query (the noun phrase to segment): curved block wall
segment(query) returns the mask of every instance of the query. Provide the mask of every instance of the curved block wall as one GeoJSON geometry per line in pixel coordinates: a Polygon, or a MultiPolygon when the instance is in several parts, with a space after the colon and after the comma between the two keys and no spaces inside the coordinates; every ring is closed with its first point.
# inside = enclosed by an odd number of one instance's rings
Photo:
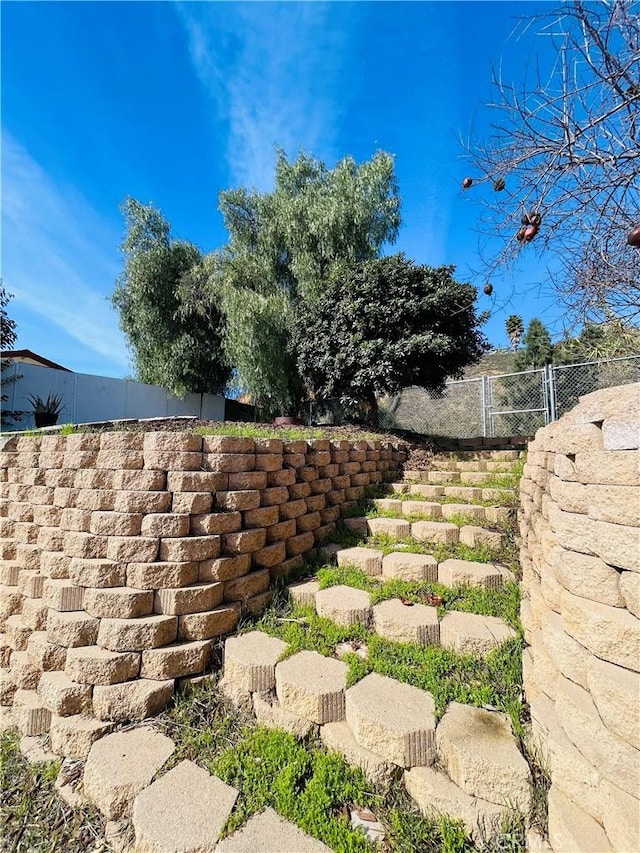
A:
{"type": "Polygon", "coordinates": [[[520,527],[522,538],[523,601],[521,613],[527,646],[523,660],[524,687],[531,709],[534,737],[552,775],[549,797],[549,840],[554,851],[640,851],[640,444],[640,384],[602,390],[581,398],[579,405],[559,421],[541,429],[531,443],[521,485],[520,527]]]}
{"type": "Polygon", "coordinates": [[[11,708],[15,722],[25,736],[50,731],[54,751],[80,758],[111,723],[144,718],[159,711],[173,693],[175,680],[205,671],[217,639],[234,630],[243,609],[259,614],[268,603],[270,579],[289,574],[318,543],[330,538],[343,508],[364,496],[366,486],[393,478],[406,453],[381,441],[293,441],[168,433],[111,432],[6,439],[0,461],[0,703],[11,708]]]}

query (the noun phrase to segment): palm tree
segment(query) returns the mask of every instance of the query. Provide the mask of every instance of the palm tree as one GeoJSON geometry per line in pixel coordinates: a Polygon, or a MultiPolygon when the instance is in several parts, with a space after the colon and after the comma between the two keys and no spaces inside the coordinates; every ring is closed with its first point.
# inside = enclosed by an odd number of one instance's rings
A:
{"type": "Polygon", "coordinates": [[[507,334],[510,340],[514,351],[518,349],[524,330],[523,319],[518,315],[510,315],[506,321],[505,326],[507,334]]]}

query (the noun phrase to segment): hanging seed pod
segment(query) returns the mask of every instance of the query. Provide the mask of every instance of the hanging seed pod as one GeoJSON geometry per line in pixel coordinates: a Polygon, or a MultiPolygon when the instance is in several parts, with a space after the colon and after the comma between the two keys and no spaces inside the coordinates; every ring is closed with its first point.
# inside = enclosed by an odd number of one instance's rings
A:
{"type": "Polygon", "coordinates": [[[524,237],[523,235],[524,242],[531,242],[538,233],[538,227],[532,224],[528,224],[524,229],[524,237]]]}
{"type": "Polygon", "coordinates": [[[491,283],[487,282],[484,287],[483,290],[484,294],[488,296],[491,296],[493,292],[493,287],[491,283]]]}
{"type": "Polygon", "coordinates": [[[516,240],[520,243],[524,242],[525,238],[525,226],[523,226],[517,231],[516,236],[516,240]]]}
{"type": "Polygon", "coordinates": [[[532,225],[538,228],[541,224],[542,220],[541,214],[536,211],[531,211],[524,214],[521,219],[521,223],[523,226],[532,225]]]}
{"type": "Polygon", "coordinates": [[[627,244],[636,248],[640,248],[640,225],[634,228],[629,233],[627,237],[627,244]]]}
{"type": "Polygon", "coordinates": [[[494,189],[496,192],[500,192],[504,190],[506,185],[504,180],[503,178],[499,178],[494,181],[494,189]]]}
{"type": "Polygon", "coordinates": [[[467,189],[471,187],[473,183],[473,179],[470,177],[465,177],[462,182],[462,188],[467,189]]]}

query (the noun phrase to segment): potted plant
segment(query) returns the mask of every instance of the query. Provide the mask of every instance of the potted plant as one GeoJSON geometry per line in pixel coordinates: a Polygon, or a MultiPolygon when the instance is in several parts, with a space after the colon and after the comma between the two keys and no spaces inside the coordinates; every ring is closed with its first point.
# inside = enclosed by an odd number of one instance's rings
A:
{"type": "Polygon", "coordinates": [[[56,425],[58,417],[64,406],[62,405],[63,399],[62,395],[49,394],[45,401],[37,395],[29,395],[28,398],[31,404],[34,417],[35,425],[38,428],[56,425]]]}

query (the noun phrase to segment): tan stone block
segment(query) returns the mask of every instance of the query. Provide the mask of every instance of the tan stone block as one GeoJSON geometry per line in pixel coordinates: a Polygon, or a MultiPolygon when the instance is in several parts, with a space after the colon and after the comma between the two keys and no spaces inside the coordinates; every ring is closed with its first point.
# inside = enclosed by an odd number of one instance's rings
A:
{"type": "MultiPolygon", "coordinates": [[[[311,491],[313,495],[324,495],[333,490],[333,484],[331,478],[324,478],[322,479],[318,479],[311,482],[311,491]]],[[[365,477],[369,475],[361,475],[365,477]]]]}
{"type": "Polygon", "coordinates": [[[211,611],[186,615],[179,617],[179,640],[204,640],[227,634],[235,630],[239,619],[241,607],[239,603],[235,602],[218,607],[211,611]]]}
{"type": "Polygon", "coordinates": [[[224,553],[230,555],[254,552],[264,547],[266,543],[266,530],[258,528],[253,530],[243,531],[236,533],[225,534],[221,537],[222,541],[222,549],[224,553]]]}
{"type": "Polygon", "coordinates": [[[40,561],[40,572],[47,577],[54,578],[68,578],[69,576],[72,558],[61,552],[54,552],[42,551],[40,561]]]}
{"type": "Polygon", "coordinates": [[[95,645],[98,634],[99,620],[83,612],[61,612],[53,610],[49,610],[47,622],[47,640],[52,643],[69,648],[73,647],[95,645]]]}
{"type": "Polygon", "coordinates": [[[633,796],[623,791],[609,781],[602,781],[599,791],[599,798],[602,805],[602,821],[607,837],[615,851],[631,851],[640,849],[640,803],[637,796],[633,796]]]}
{"type": "Polygon", "coordinates": [[[127,652],[123,653],[115,652],[95,646],[84,646],[86,647],[71,648],[67,651],[64,669],[67,676],[75,682],[92,685],[102,685],[122,682],[137,677],[140,669],[140,654],[136,652],[127,652]]]}
{"type": "Polygon", "coordinates": [[[636,749],[640,750],[640,705],[638,701],[640,694],[640,674],[591,656],[588,667],[588,689],[605,726],[636,749]]]}
{"type": "Polygon", "coordinates": [[[47,639],[46,629],[42,631],[34,631],[28,638],[26,650],[28,656],[37,666],[41,671],[58,671],[64,669],[67,656],[67,648],[51,643],[47,639]]]}
{"type": "Polygon", "coordinates": [[[255,457],[255,469],[261,471],[266,472],[270,472],[282,469],[283,467],[283,454],[257,453],[255,457]]]}
{"type": "Polygon", "coordinates": [[[166,646],[160,649],[143,650],[140,674],[142,678],[157,680],[171,679],[205,672],[209,662],[211,653],[211,644],[210,640],[205,640],[166,646]]]}
{"type": "Polygon", "coordinates": [[[284,486],[278,487],[266,488],[261,491],[261,504],[266,507],[271,506],[278,506],[289,501],[289,489],[284,486]]]}
{"type": "Polygon", "coordinates": [[[282,707],[277,699],[273,695],[253,693],[253,710],[259,724],[271,728],[284,729],[298,738],[303,738],[309,735],[314,726],[313,722],[286,711],[282,707]]]}
{"type": "Polygon", "coordinates": [[[37,570],[31,569],[24,569],[19,572],[17,589],[22,595],[31,598],[41,598],[44,587],[45,576],[37,570]]]}
{"type": "Polygon", "coordinates": [[[90,515],[90,525],[89,529],[91,533],[108,536],[136,536],[140,533],[142,520],[142,514],[113,512],[94,511],[90,515]]]}
{"type": "Polygon", "coordinates": [[[38,526],[32,522],[15,522],[13,525],[13,537],[14,543],[36,544],[38,538],[39,530],[38,526]]]}
{"type": "Polygon", "coordinates": [[[144,468],[165,471],[199,471],[203,466],[203,454],[198,452],[160,451],[144,450],[144,468]]]}
{"type": "Polygon", "coordinates": [[[144,450],[155,451],[194,452],[201,452],[204,439],[199,435],[181,432],[167,432],[157,431],[145,433],[143,437],[143,444],[144,450]]]}
{"type": "Polygon", "coordinates": [[[259,631],[253,631],[241,636],[227,639],[225,643],[224,668],[225,679],[233,683],[243,690],[251,692],[262,692],[269,691],[275,688],[275,672],[276,664],[287,648],[287,644],[277,638],[269,636],[259,631]]]}
{"type": "Polygon", "coordinates": [[[203,455],[203,465],[204,469],[223,473],[230,473],[249,472],[255,470],[256,464],[256,457],[254,454],[218,453],[209,453],[205,452],[203,455]]]}
{"type": "Polygon", "coordinates": [[[125,577],[125,567],[120,563],[105,559],[88,559],[73,557],[70,562],[69,569],[69,576],[73,583],[81,587],[111,587],[124,585],[125,577]]]}
{"type": "Polygon", "coordinates": [[[547,609],[542,616],[540,637],[549,656],[558,670],[566,677],[585,688],[587,687],[587,674],[591,653],[564,630],[562,616],[547,609]]]}
{"type": "Polygon", "coordinates": [[[208,492],[203,493],[197,492],[183,492],[185,493],[174,492],[172,499],[172,512],[179,514],[183,514],[196,515],[210,513],[213,506],[213,498],[212,493],[208,492]]]}
{"type": "Polygon", "coordinates": [[[112,489],[113,483],[116,473],[92,468],[85,469],[80,469],[75,471],[72,485],[78,490],[93,489],[112,489]]]}
{"type": "Polygon", "coordinates": [[[201,535],[220,535],[224,533],[236,532],[240,530],[242,526],[242,517],[240,512],[219,512],[210,514],[196,515],[191,517],[191,530],[192,534],[201,535]]]}
{"type": "Polygon", "coordinates": [[[305,453],[283,453],[283,465],[289,469],[298,469],[304,467],[306,463],[305,453]]]}
{"type": "Polygon", "coordinates": [[[203,451],[207,453],[228,454],[253,454],[255,451],[255,446],[254,439],[230,436],[204,436],[203,445],[203,451]]]}
{"type": "Polygon", "coordinates": [[[16,728],[25,736],[35,736],[47,733],[50,727],[51,713],[34,690],[17,690],[14,697],[13,706],[13,712],[16,728]]]}
{"type": "Polygon", "coordinates": [[[53,579],[47,578],[44,583],[43,594],[43,603],[47,608],[51,608],[59,611],[78,611],[83,609],[83,602],[84,588],[75,585],[72,581],[64,579],[53,579]]]}
{"type": "Polygon", "coordinates": [[[223,596],[223,583],[201,583],[189,587],[170,589],[165,588],[156,591],[154,601],[154,613],[181,615],[211,610],[222,602],[223,596]]]}
{"type": "Polygon", "coordinates": [[[415,522],[411,525],[411,535],[419,541],[428,542],[434,544],[454,544],[459,541],[459,528],[454,524],[447,522],[440,522],[421,521],[415,522]]]}
{"type": "Polygon", "coordinates": [[[586,486],[576,482],[566,482],[555,476],[551,476],[548,482],[548,489],[551,496],[561,509],[571,513],[587,514],[589,505],[590,493],[586,486]]]}
{"type": "Polygon", "coordinates": [[[167,475],[167,489],[171,492],[214,492],[218,490],[228,488],[228,475],[214,472],[204,471],[170,471],[167,475]]]}
{"type": "Polygon", "coordinates": [[[27,643],[30,636],[33,632],[29,627],[24,624],[20,615],[15,614],[10,616],[5,620],[4,631],[7,644],[15,651],[24,651],[27,647],[27,643]]]}
{"type": "Polygon", "coordinates": [[[305,499],[299,499],[285,504],[280,505],[279,510],[280,519],[283,521],[297,518],[307,513],[307,505],[305,499]]]}
{"type": "Polygon", "coordinates": [[[113,651],[123,652],[130,651],[140,651],[150,648],[156,648],[174,642],[177,635],[177,619],[173,616],[154,615],[135,619],[129,619],[103,618],[100,622],[97,637],[97,643],[100,647],[113,651]]]}
{"type": "Polygon", "coordinates": [[[133,681],[109,685],[99,685],[94,687],[93,694],[93,711],[98,717],[116,722],[123,722],[143,720],[156,715],[164,708],[173,695],[174,684],[173,680],[159,680],[139,678],[133,681]]]}
{"type": "Polygon", "coordinates": [[[337,505],[334,506],[326,507],[320,511],[321,524],[325,525],[337,522],[340,517],[340,507],[337,505]]]}
{"type": "Polygon", "coordinates": [[[42,631],[46,629],[46,624],[48,612],[48,607],[42,599],[32,599],[26,598],[22,600],[21,615],[24,625],[34,631],[42,631]]]}
{"type": "Polygon", "coordinates": [[[296,483],[296,470],[291,468],[287,468],[267,473],[267,483],[268,487],[288,487],[296,483]]]}
{"type": "Polygon", "coordinates": [[[112,618],[133,619],[138,617],[150,615],[153,611],[153,594],[151,590],[143,591],[124,586],[123,587],[101,588],[88,588],[84,590],[84,608],[89,614],[98,618],[112,618]]]}
{"type": "Polygon", "coordinates": [[[147,491],[122,490],[115,492],[114,505],[114,510],[120,513],[159,513],[168,512],[171,507],[171,494],[167,491],[157,491],[153,492],[147,491]]]}
{"type": "Polygon", "coordinates": [[[589,762],[597,768],[603,778],[613,782],[628,793],[635,796],[640,786],[640,766],[637,759],[638,751],[605,727],[595,705],[587,691],[560,675],[558,679],[558,689],[555,707],[559,722],[568,738],[589,762]]]}
{"type": "Polygon", "coordinates": [[[268,588],[270,581],[269,569],[262,569],[250,573],[244,576],[224,582],[224,601],[241,601],[259,594],[268,588]]]}
{"type": "Polygon", "coordinates": [[[64,551],[67,556],[89,559],[103,559],[107,558],[107,548],[108,538],[101,536],[97,536],[90,533],[76,532],[66,532],[64,538],[64,551]]]}
{"type": "Polygon", "coordinates": [[[21,567],[13,561],[5,560],[0,565],[0,584],[3,586],[17,586],[19,574],[21,567]]]}
{"type": "Polygon", "coordinates": [[[271,567],[283,562],[286,558],[286,547],[284,542],[276,542],[261,549],[253,553],[253,558],[256,565],[262,567],[271,567]]]}
{"type": "Polygon", "coordinates": [[[167,476],[164,470],[159,470],[155,471],[149,470],[123,470],[113,472],[111,483],[111,487],[118,490],[133,491],[161,491],[165,489],[167,476]]]}
{"type": "Polygon", "coordinates": [[[261,498],[259,490],[250,490],[246,491],[234,491],[218,492],[215,497],[216,506],[221,509],[229,511],[235,511],[256,509],[260,507],[261,498]]]}
{"type": "Polygon", "coordinates": [[[627,609],[640,620],[640,574],[635,572],[621,572],[619,578],[619,588],[627,609]]]}
{"type": "Polygon", "coordinates": [[[617,486],[640,486],[640,461],[636,452],[628,450],[619,451],[590,451],[576,454],[573,473],[580,482],[612,485],[617,486]]]}
{"type": "Polygon", "coordinates": [[[266,489],[268,482],[268,476],[266,471],[262,470],[258,471],[251,471],[230,473],[226,475],[228,479],[227,485],[218,487],[218,490],[243,491],[261,490],[266,489]]]}
{"type": "Polygon", "coordinates": [[[188,535],[190,530],[190,516],[185,514],[181,515],[169,513],[156,513],[143,516],[141,522],[141,527],[140,531],[142,536],[171,538],[172,537],[183,537],[188,535]]]}
{"type": "Polygon", "coordinates": [[[580,752],[566,736],[560,725],[556,722],[552,726],[547,738],[546,747],[548,767],[554,784],[565,794],[579,800],[587,812],[596,820],[601,821],[601,806],[598,795],[598,789],[601,781],[601,777],[598,771],[580,752]]]}
{"type": "Polygon", "coordinates": [[[315,539],[312,532],[305,532],[297,535],[286,540],[286,552],[288,557],[296,556],[304,553],[314,547],[315,539]]]}
{"type": "Polygon", "coordinates": [[[549,509],[549,520],[558,540],[559,544],[567,550],[571,550],[587,554],[596,554],[597,531],[596,527],[597,522],[584,515],[562,511],[553,503],[549,509]]]}
{"type": "Polygon", "coordinates": [[[328,658],[311,651],[303,651],[279,663],[276,668],[276,693],[283,709],[298,716],[320,724],[343,720],[345,715],[345,694],[347,667],[343,662],[328,658]]]}
{"type": "Polygon", "coordinates": [[[59,755],[63,755],[71,759],[86,759],[94,742],[110,732],[114,725],[93,718],[78,715],[62,717],[52,715],[49,733],[52,750],[59,755]]]}
{"type": "Polygon", "coordinates": [[[142,590],[147,589],[173,588],[187,586],[196,582],[198,578],[198,564],[194,562],[155,562],[153,563],[129,563],[126,572],[126,580],[127,586],[142,590]]]}
{"type": "MultiPolygon", "coordinates": [[[[154,537],[130,536],[120,536],[116,537],[109,537],[107,541],[106,558],[118,562],[153,562],[158,558],[159,542],[161,552],[166,547],[167,541],[160,540],[154,537]]],[[[184,541],[182,540],[168,540],[168,542],[175,541],[184,541]]],[[[160,556],[160,559],[171,559],[160,556]]]]}
{"type": "Polygon", "coordinates": [[[41,527],[58,527],[60,523],[62,514],[62,508],[53,506],[39,506],[33,508],[33,522],[41,527]]]}
{"type": "Polygon", "coordinates": [[[114,470],[125,470],[142,469],[144,462],[144,453],[140,450],[106,450],[101,449],[98,454],[95,463],[96,469],[114,470]]]}
{"type": "Polygon", "coordinates": [[[483,563],[453,559],[447,559],[438,565],[438,579],[439,583],[452,587],[465,584],[472,586],[482,586],[493,589],[501,587],[503,583],[503,576],[497,567],[490,563],[483,563]]]}
{"type": "MultiPolygon", "coordinates": [[[[44,551],[51,552],[61,552],[64,547],[64,531],[54,527],[41,527],[38,532],[36,543],[38,547],[44,551]]],[[[16,551],[13,547],[11,556],[7,559],[12,559],[16,551]]]]}
{"type": "Polygon", "coordinates": [[[91,686],[74,682],[64,672],[44,672],[39,680],[37,691],[46,707],[54,714],[61,716],[67,716],[81,713],[91,707],[91,686]]]}
{"type": "Polygon", "coordinates": [[[282,521],[267,528],[267,542],[271,543],[286,540],[296,535],[297,527],[295,518],[283,521],[282,521]]]}
{"type": "Polygon", "coordinates": [[[594,549],[598,556],[607,563],[623,569],[640,572],[640,528],[617,524],[613,524],[602,521],[595,522],[594,549]]]}
{"type": "Polygon", "coordinates": [[[160,539],[159,556],[160,561],[179,562],[198,561],[216,558],[220,552],[221,538],[216,536],[191,536],[182,538],[166,539],[160,539]]]}
{"type": "Polygon", "coordinates": [[[549,840],[553,850],[559,853],[574,853],[578,851],[582,853],[609,853],[612,849],[601,825],[561,792],[557,786],[552,785],[548,797],[549,819],[549,840]]]}
{"type": "Polygon", "coordinates": [[[558,560],[554,562],[554,573],[556,578],[564,588],[575,595],[613,606],[620,607],[624,606],[624,601],[619,586],[619,572],[598,558],[558,548],[558,560]]]}
{"type": "Polygon", "coordinates": [[[321,526],[321,519],[320,512],[311,512],[296,519],[297,531],[301,533],[317,530],[316,529],[321,526]]]}
{"type": "MultiPolygon", "coordinates": [[[[252,562],[251,554],[241,554],[233,557],[223,557],[212,560],[202,561],[199,565],[199,579],[201,582],[224,581],[239,577],[246,574],[250,571],[252,562]]],[[[261,552],[254,552],[257,554],[261,552]]]]}
{"type": "Polygon", "coordinates": [[[257,438],[254,443],[255,445],[255,454],[278,454],[282,455],[283,451],[283,443],[281,439],[267,438],[257,438]]]}
{"type": "Polygon", "coordinates": [[[67,451],[64,455],[64,463],[63,467],[67,469],[78,470],[84,468],[91,468],[95,467],[95,463],[98,455],[97,449],[88,451],[67,451]]]}
{"type": "Polygon", "coordinates": [[[267,506],[249,510],[243,512],[243,528],[263,528],[277,523],[279,519],[279,511],[278,506],[267,506]]]}
{"type": "MultiPolygon", "coordinates": [[[[22,690],[35,690],[42,675],[42,671],[36,662],[27,655],[26,651],[21,651],[15,650],[11,652],[9,669],[10,669],[9,677],[15,688],[22,690]]],[[[6,704],[5,699],[2,704],[6,704]]]]}
{"type": "Polygon", "coordinates": [[[101,437],[98,433],[81,432],[79,433],[74,433],[66,437],[66,444],[59,447],[71,452],[99,450],[101,437]]]}

